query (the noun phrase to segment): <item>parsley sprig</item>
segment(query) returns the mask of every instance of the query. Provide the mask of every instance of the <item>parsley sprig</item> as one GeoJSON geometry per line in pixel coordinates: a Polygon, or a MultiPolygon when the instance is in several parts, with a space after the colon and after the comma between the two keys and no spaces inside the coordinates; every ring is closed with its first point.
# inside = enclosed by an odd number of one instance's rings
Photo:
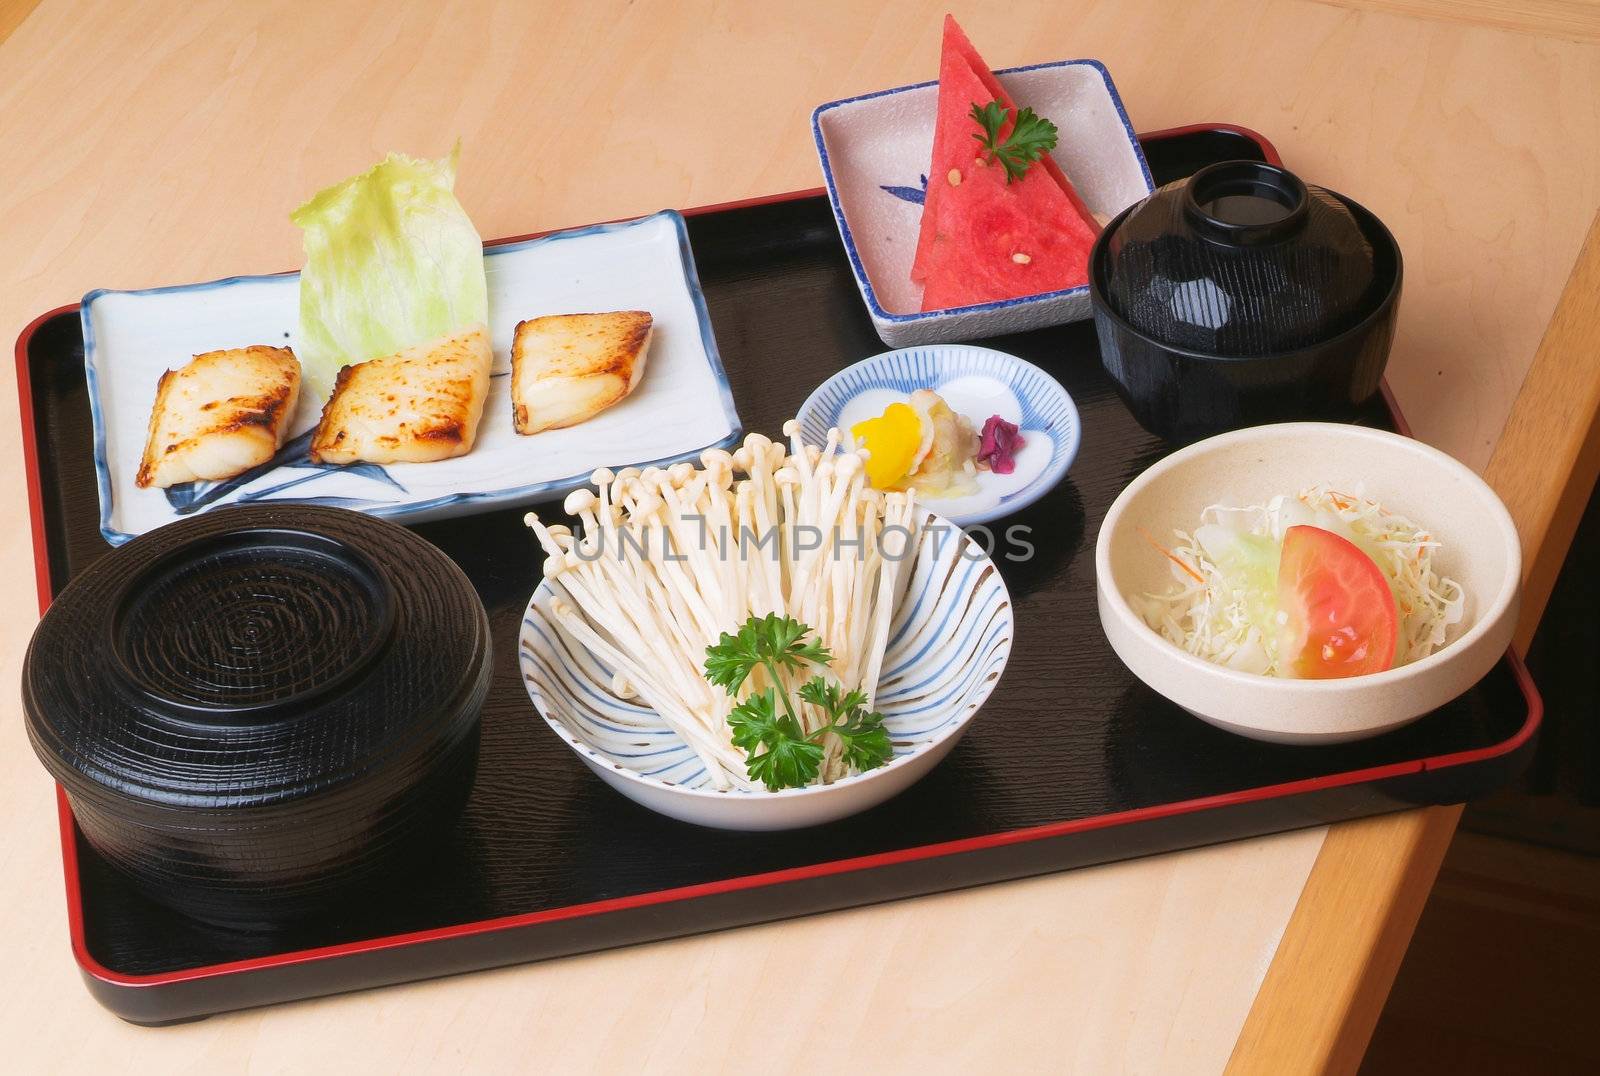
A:
{"type": "Polygon", "coordinates": [[[1030,166],[1057,145],[1058,131],[1054,124],[1034,113],[1031,107],[1023,107],[1015,115],[1015,121],[1009,134],[1002,140],[1001,133],[1010,114],[1008,109],[997,99],[983,106],[973,103],[970,116],[983,130],[973,134],[990,161],[997,161],[1005,168],[1007,184],[1022,179],[1030,166]]]}
{"type": "Polygon", "coordinates": [[[834,656],[818,639],[804,640],[812,629],[793,618],[769,614],[765,617],[751,617],[736,634],[722,633],[718,643],[707,648],[706,678],[735,697],[755,668],[764,668],[771,685],[736,704],[728,718],[734,744],[746,752],[748,774],[771,790],[804,786],[814,781],[820,772],[827,735],[839,738],[844,759],[862,772],[888,762],[893,750],[880,713],[868,711],[864,692],[844,689],[820,672],[799,685],[798,698],[824,712],[828,721],[808,736],[786,690],[782,673],[802,674],[812,667],[825,668],[834,656]]]}
{"type": "Polygon", "coordinates": [[[798,693],[803,700],[819,708],[830,716],[830,723],[821,731],[830,731],[842,741],[845,761],[863,771],[878,767],[892,755],[892,747],[880,713],[866,711],[866,694],[858,689],[842,693],[840,685],[818,676],[801,685],[798,693]]]}
{"type": "Polygon", "coordinates": [[[724,687],[730,695],[736,695],[753,668],[764,667],[775,684],[781,682],[778,672],[779,667],[796,672],[803,672],[807,663],[826,665],[834,659],[831,653],[817,638],[808,643],[801,641],[811,629],[793,618],[768,614],[765,618],[750,617],[734,636],[724,632],[716,645],[707,648],[706,675],[711,683],[724,687]]]}

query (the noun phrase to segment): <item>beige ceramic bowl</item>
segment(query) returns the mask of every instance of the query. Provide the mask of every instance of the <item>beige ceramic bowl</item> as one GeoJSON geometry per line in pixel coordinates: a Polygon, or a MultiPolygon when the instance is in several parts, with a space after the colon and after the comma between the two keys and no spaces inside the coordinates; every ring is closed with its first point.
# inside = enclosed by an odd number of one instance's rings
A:
{"type": "Polygon", "coordinates": [[[1372,736],[1409,723],[1466,691],[1491,669],[1510,643],[1519,599],[1521,552],[1515,525],[1495,493],[1472,470],[1437,450],[1404,436],[1343,424],[1289,423],[1244,429],[1204,440],[1166,457],[1135,479],[1113,503],[1102,525],[1096,548],[1098,607],[1103,628],[1115,651],[1134,674],[1155,690],[1206,722],[1251,738],[1286,743],[1332,743],[1372,736]],[[1186,653],[1146,625],[1126,596],[1167,589],[1171,579],[1168,564],[1140,535],[1139,527],[1158,537],[1193,527],[1208,504],[1261,504],[1278,493],[1293,494],[1320,481],[1341,488],[1360,487],[1366,496],[1430,529],[1443,544],[1436,562],[1441,573],[1460,581],[1467,594],[1465,617],[1445,646],[1423,659],[1379,674],[1324,681],[1283,679],[1233,671],[1186,653]]]}

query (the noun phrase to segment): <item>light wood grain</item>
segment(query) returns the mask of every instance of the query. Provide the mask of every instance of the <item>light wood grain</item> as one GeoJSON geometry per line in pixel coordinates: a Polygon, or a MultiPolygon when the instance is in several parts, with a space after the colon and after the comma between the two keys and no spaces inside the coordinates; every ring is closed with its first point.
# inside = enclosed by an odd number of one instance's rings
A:
{"type": "Polygon", "coordinates": [[[1600,42],[1600,0],[1319,0],[1333,5],[1429,19],[1456,21],[1538,36],[1585,43],[1600,42]]]}
{"type": "Polygon", "coordinates": [[[3,43],[13,30],[22,23],[37,5],[38,0],[0,0],[0,43],[3,43]]]}
{"type": "Polygon", "coordinates": [[[1371,818],[1332,827],[1230,1058],[1230,1074],[1343,1073],[1356,1070],[1454,830],[1457,807],[1371,818]]]}
{"type": "MultiPolygon", "coordinates": [[[[1445,807],[1342,825],[1331,829],[1235,1049],[1229,1071],[1275,1073],[1299,1070],[1353,1072],[1359,1064],[1461,814],[1461,807],[1445,807]],[[1312,982],[1325,997],[1348,999],[1332,1006],[1305,987],[1312,982]]],[[[1524,591],[1514,646],[1523,651],[1530,644],[1600,471],[1600,290],[1600,218],[1597,214],[1485,473],[1517,521],[1524,551],[1524,591]]]]}
{"type": "Polygon", "coordinates": [[[1485,475],[1514,514],[1528,559],[1516,645],[1527,650],[1600,474],[1600,216],[1598,212],[1590,224],[1586,239],[1485,475]]]}
{"type": "MultiPolygon", "coordinates": [[[[281,269],[300,261],[287,211],[315,187],[358,170],[389,149],[437,153],[463,137],[462,199],[486,237],[816,185],[807,116],[816,102],[932,76],[942,4],[904,0],[868,5],[832,0],[780,9],[708,4],[186,4],[175,0],[90,4],[46,0],[0,50],[0,336],[92,287],[135,287],[281,269]],[[718,118],[739,114],[736,137],[718,118]]],[[[846,1065],[948,1071],[1005,1058],[1036,1069],[1215,1072],[1227,1058],[1323,839],[1316,831],[786,924],[233,1016],[153,1033],[127,1027],[97,1009],[78,983],[66,946],[49,785],[27,751],[14,691],[0,709],[1,1033],[22,1070],[120,1067],[281,1071],[479,1068],[834,1068],[846,1065]]],[[[1140,129],[1222,118],[1266,131],[1306,177],[1352,194],[1389,221],[1407,253],[1407,289],[1391,376],[1420,435],[1481,467],[1488,457],[1600,196],[1600,51],[1479,25],[1301,3],[1121,1],[1017,4],[957,11],[996,66],[1088,54],[1107,62],[1140,129]]],[[[0,428],[0,554],[14,570],[1,580],[0,677],[14,685],[33,605],[16,431],[0,428]]],[[[1312,1022],[1320,1006],[1349,1006],[1350,981],[1285,980],[1312,1022]]],[[[1417,859],[1417,841],[1382,841],[1397,860],[1417,859]]]]}

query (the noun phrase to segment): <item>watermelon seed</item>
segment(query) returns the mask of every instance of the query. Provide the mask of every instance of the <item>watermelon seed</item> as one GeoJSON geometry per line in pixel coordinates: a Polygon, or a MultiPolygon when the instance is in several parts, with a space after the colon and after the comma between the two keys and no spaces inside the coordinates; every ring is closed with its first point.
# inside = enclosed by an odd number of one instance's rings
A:
{"type": "Polygon", "coordinates": [[[1012,262],[1020,265],[1031,264],[1031,257],[1025,253],[1018,252],[1013,254],[1011,257],[1012,262]]]}
{"type": "Polygon", "coordinates": [[[962,179],[962,175],[959,169],[952,168],[947,175],[947,180],[951,186],[958,186],[962,179]]]}

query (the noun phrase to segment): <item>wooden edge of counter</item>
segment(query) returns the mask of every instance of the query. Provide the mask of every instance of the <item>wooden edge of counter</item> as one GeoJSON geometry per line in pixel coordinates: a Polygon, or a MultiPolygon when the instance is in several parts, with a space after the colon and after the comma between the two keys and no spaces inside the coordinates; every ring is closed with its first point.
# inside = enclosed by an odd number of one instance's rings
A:
{"type": "MultiPolygon", "coordinates": [[[[1460,806],[1425,809],[1331,826],[1227,1064],[1228,1073],[1356,1072],[1460,817],[1460,806]]],[[[1485,472],[1517,523],[1524,551],[1524,593],[1515,646],[1527,650],[1600,471],[1600,220],[1597,213],[1485,472]]]]}
{"type": "Polygon", "coordinates": [[[16,28],[22,24],[37,5],[38,0],[0,0],[0,44],[4,42],[16,28]]]}

